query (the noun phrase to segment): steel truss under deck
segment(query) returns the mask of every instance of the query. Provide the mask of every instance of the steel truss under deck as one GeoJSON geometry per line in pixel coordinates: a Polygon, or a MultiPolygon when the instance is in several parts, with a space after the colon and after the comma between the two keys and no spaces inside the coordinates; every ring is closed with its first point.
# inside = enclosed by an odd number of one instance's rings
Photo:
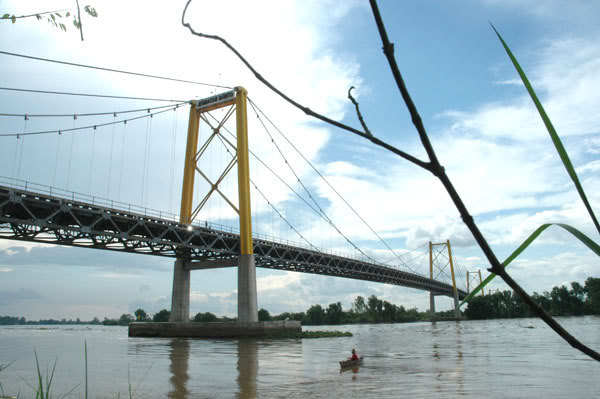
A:
{"type": "MultiPolygon", "coordinates": [[[[197,262],[231,265],[236,261],[240,252],[240,239],[239,234],[198,226],[191,229],[187,225],[164,219],[23,190],[0,186],[0,238],[56,244],[169,257],[190,257],[193,266],[197,262]]],[[[423,276],[402,271],[380,264],[371,263],[294,246],[254,238],[253,242],[256,266],[266,268],[357,279],[410,287],[433,292],[437,295],[453,296],[452,286],[423,276]]],[[[461,299],[468,295],[463,290],[457,290],[461,299]]]]}

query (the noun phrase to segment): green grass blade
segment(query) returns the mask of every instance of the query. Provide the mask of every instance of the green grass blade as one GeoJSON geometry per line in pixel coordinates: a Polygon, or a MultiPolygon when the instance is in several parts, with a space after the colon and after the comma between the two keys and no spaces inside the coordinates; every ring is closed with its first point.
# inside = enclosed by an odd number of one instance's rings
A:
{"type": "Polygon", "coordinates": [[[46,378],[46,397],[49,398],[51,385],[52,383],[55,372],[58,357],[57,356],[53,365],[52,371],[50,375],[49,375],[47,371],[46,378]]]}
{"type": "MultiPolygon", "coordinates": [[[[513,253],[502,263],[505,268],[528,247],[541,233],[549,227],[554,225],[562,228],[569,232],[578,239],[598,256],[600,257],[600,246],[580,231],[570,225],[559,223],[551,223],[547,224],[544,224],[537,228],[513,253]]],[[[468,294],[463,301],[459,304],[458,308],[460,308],[463,304],[467,302],[483,289],[492,279],[496,277],[496,274],[491,273],[487,278],[468,294]]]]}
{"type": "Polygon", "coordinates": [[[132,387],[131,385],[130,370],[128,365],[128,383],[129,399],[131,399],[133,398],[132,393],[132,387]]]}
{"type": "MultiPolygon", "coordinates": [[[[14,363],[14,360],[9,363],[5,365],[4,364],[0,364],[0,372],[1,372],[6,369],[13,363],[14,363]]],[[[6,396],[4,392],[3,387],[0,381],[0,394],[2,394],[2,396],[6,396]]]]}
{"type": "Polygon", "coordinates": [[[87,341],[84,341],[84,348],[85,368],[85,399],[88,399],[88,370],[87,351],[87,341]]]}
{"type": "Polygon", "coordinates": [[[600,225],[593,211],[567,153],[559,137],[528,79],[520,65],[504,40],[494,26],[490,24],[497,35],[518,73],[537,109],[548,131],[556,149],[583,202],[599,234],[600,234],[600,225]]]}
{"type": "Polygon", "coordinates": [[[40,370],[38,357],[35,348],[34,349],[34,354],[36,362],[37,371],[38,379],[38,386],[36,394],[36,399],[38,398],[42,398],[43,399],[44,395],[43,393],[44,391],[43,383],[42,378],[42,374],[40,370]]]}

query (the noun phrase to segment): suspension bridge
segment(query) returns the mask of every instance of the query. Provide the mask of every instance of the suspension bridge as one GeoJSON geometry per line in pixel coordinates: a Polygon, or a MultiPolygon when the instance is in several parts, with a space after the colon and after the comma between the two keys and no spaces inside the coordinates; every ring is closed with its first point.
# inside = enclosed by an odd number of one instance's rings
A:
{"type": "MultiPolygon", "coordinates": [[[[189,321],[190,270],[238,267],[238,321],[257,322],[256,267],[355,279],[414,288],[430,292],[431,310],[435,312],[435,296],[447,296],[454,299],[455,307],[467,293],[458,287],[450,242],[432,243],[418,254],[393,250],[338,192],[298,148],[240,86],[223,91],[219,85],[220,93],[187,101],[100,95],[95,98],[131,99],[139,102],[168,101],[170,105],[103,112],[42,114],[25,112],[1,113],[4,128],[0,133],[3,160],[0,181],[0,238],[175,258],[171,322],[189,321]],[[325,189],[338,196],[347,209],[347,218],[353,217],[374,235],[392,260],[384,261],[378,252],[361,248],[345,220],[334,222],[322,198],[325,189]],[[181,151],[181,118],[180,109],[188,109],[185,151],[181,151]],[[306,177],[309,170],[322,185],[320,194],[306,177]],[[174,194],[181,189],[180,213],[173,212],[174,194]],[[168,208],[161,211],[149,206],[152,201],[168,208]],[[181,158],[185,158],[182,174],[176,172],[181,158]],[[414,264],[417,259],[429,269],[424,271],[414,264]],[[250,124],[247,103],[254,114],[250,124]],[[160,144],[152,143],[159,130],[160,144]],[[154,199],[157,193],[164,195],[160,201],[154,199]],[[139,164],[136,174],[129,171],[139,164]],[[150,187],[156,182],[160,188],[150,187]]],[[[0,88],[7,91],[39,95],[95,95],[78,93],[48,92],[18,88],[0,88]]]]}

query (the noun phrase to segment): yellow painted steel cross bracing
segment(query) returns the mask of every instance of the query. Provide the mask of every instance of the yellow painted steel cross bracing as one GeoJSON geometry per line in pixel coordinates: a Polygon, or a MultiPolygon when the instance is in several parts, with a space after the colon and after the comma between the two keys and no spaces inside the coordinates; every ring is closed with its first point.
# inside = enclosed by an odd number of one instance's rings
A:
{"type": "Polygon", "coordinates": [[[239,214],[240,224],[240,251],[242,255],[253,254],[250,197],[247,108],[247,91],[241,87],[237,87],[233,90],[191,103],[189,120],[181,204],[180,223],[190,225],[208,200],[211,194],[215,192],[222,196],[227,203],[239,214]],[[199,159],[211,142],[219,134],[219,139],[231,148],[235,155],[217,180],[213,182],[197,165],[199,159]],[[228,173],[232,170],[237,162],[238,168],[238,207],[219,189],[219,185],[228,173]],[[209,183],[211,188],[195,209],[193,209],[193,196],[195,171],[209,183]],[[225,122],[232,114],[234,109],[236,113],[236,129],[237,141],[235,145],[218,133],[225,122]],[[231,106],[222,121],[216,126],[212,126],[208,120],[202,116],[206,112],[227,106],[231,106]],[[202,146],[198,151],[198,139],[199,121],[200,117],[213,128],[213,133],[202,146]]]}
{"type": "Polygon", "coordinates": [[[430,267],[430,278],[435,279],[442,273],[443,273],[446,266],[449,266],[452,282],[454,297],[455,306],[455,310],[458,316],[459,315],[457,310],[459,302],[458,301],[458,292],[456,282],[451,246],[448,239],[445,243],[429,243],[430,267]],[[442,265],[437,263],[439,270],[438,274],[434,276],[434,264],[436,264],[437,258],[442,254],[444,249],[448,250],[447,251],[448,257],[448,262],[442,265]],[[436,252],[434,257],[433,249],[438,246],[444,247],[441,250],[436,252]]]}

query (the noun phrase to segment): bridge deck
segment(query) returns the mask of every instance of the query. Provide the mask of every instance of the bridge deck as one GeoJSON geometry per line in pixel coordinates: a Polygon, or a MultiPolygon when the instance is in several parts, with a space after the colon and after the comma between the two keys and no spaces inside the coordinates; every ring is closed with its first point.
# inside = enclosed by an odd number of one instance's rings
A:
{"type": "MultiPolygon", "coordinates": [[[[29,241],[169,257],[189,256],[193,262],[208,262],[212,261],[230,263],[237,260],[239,253],[239,234],[195,225],[191,227],[170,220],[24,190],[0,186],[0,238],[29,241]]],[[[255,238],[253,241],[257,267],[326,275],[378,282],[432,291],[439,295],[453,296],[452,286],[426,277],[400,270],[384,265],[321,252],[297,246],[283,244],[255,238]]],[[[459,289],[459,298],[464,298],[467,293],[459,289]]]]}

